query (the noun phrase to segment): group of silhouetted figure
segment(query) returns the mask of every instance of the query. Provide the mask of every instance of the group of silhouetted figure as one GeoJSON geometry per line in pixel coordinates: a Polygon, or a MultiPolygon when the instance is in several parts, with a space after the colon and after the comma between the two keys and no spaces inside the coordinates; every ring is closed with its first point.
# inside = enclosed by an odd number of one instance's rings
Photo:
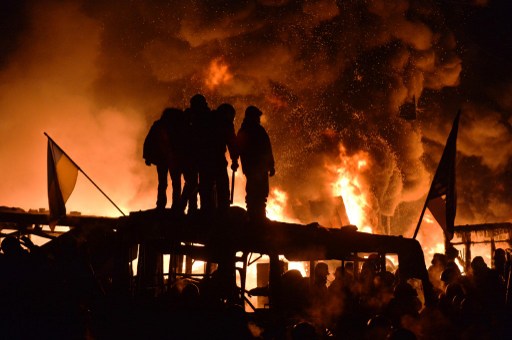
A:
{"type": "Polygon", "coordinates": [[[430,278],[435,284],[435,299],[428,305],[422,305],[422,286],[400,279],[399,268],[394,271],[379,268],[377,257],[369,256],[357,276],[351,262],[337,268],[334,280],[326,287],[327,267],[320,262],[315,269],[313,285],[309,284],[295,272],[294,284],[289,284],[283,289],[285,300],[284,309],[292,316],[299,320],[308,320],[315,328],[316,338],[328,337],[324,330],[329,330],[337,338],[346,339],[503,339],[512,337],[510,288],[512,252],[497,248],[493,260],[493,267],[489,268],[481,256],[473,258],[466,273],[462,273],[454,259],[443,254],[435,254],[429,269],[430,278]]]}
{"type": "Polygon", "coordinates": [[[254,106],[247,106],[242,126],[236,135],[234,126],[235,110],[231,104],[225,103],[212,110],[203,95],[197,94],[190,99],[190,107],[183,110],[178,108],[164,108],[161,118],[153,124],[144,142],[143,157],[147,165],[156,164],[158,179],[157,209],[165,209],[167,202],[166,192],[169,174],[172,182],[172,211],[193,215],[198,212],[198,194],[200,199],[200,212],[208,216],[225,213],[229,207],[233,197],[233,186],[230,193],[229,177],[227,169],[226,149],[229,153],[233,178],[239,166],[238,161],[240,159],[243,172],[246,178],[246,202],[249,219],[260,220],[265,218],[266,201],[269,193],[269,176],[273,176],[275,172],[271,143],[267,133],[260,123],[262,111],[254,106]],[[182,189],[182,177],[184,184],[182,189]]]}
{"type": "Polygon", "coordinates": [[[347,261],[335,269],[333,281],[327,263],[317,262],[312,272],[312,278],[303,276],[298,269],[280,270],[280,278],[273,287],[269,285],[257,287],[248,291],[249,296],[270,296],[271,309],[263,309],[272,315],[270,319],[258,318],[258,313],[246,313],[240,305],[226,303],[225,297],[218,288],[214,278],[194,282],[187,279],[177,281],[170,293],[167,306],[174,306],[165,318],[170,321],[170,334],[193,338],[260,339],[366,339],[370,340],[389,339],[509,339],[512,331],[511,306],[505,290],[512,260],[512,253],[506,253],[505,262],[500,262],[503,254],[499,250],[492,269],[478,256],[474,258],[467,273],[462,274],[454,261],[441,254],[436,254],[429,271],[437,280],[435,285],[436,297],[429,305],[425,304],[420,282],[404,281],[399,274],[399,268],[382,268],[377,254],[371,254],[358,270],[353,262],[347,261]],[[195,327],[199,321],[203,327],[195,327]]]}

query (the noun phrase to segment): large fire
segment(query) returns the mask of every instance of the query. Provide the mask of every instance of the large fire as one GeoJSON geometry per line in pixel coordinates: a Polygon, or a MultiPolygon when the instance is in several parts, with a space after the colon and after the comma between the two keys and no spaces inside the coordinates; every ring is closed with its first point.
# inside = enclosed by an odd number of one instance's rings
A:
{"type": "Polygon", "coordinates": [[[367,218],[368,209],[369,205],[367,199],[369,189],[362,176],[362,172],[367,170],[369,166],[368,154],[362,151],[351,156],[347,155],[345,147],[339,145],[341,165],[326,165],[330,170],[336,174],[335,181],[329,184],[332,187],[333,197],[342,197],[349,220],[344,222],[358,226],[366,231],[369,229],[371,233],[371,225],[369,225],[367,218]]]}
{"type": "MultiPolygon", "coordinates": [[[[453,114],[462,104],[464,112],[459,143],[461,169],[458,222],[462,224],[510,220],[510,207],[507,190],[511,140],[509,130],[508,97],[508,66],[498,61],[510,59],[492,56],[508,51],[500,46],[481,46],[488,52],[483,62],[469,49],[460,49],[460,40],[467,46],[479,46],[484,41],[493,42],[497,39],[472,40],[463,34],[468,29],[473,30],[472,20],[487,12],[478,6],[467,12],[448,10],[438,2],[415,4],[406,1],[396,7],[385,1],[358,2],[308,1],[291,6],[289,1],[227,2],[223,3],[200,1],[187,3],[169,2],[164,6],[145,4],[121,5],[49,0],[15,7],[4,32],[6,44],[0,59],[0,111],[2,115],[2,151],[2,204],[25,209],[47,207],[45,167],[45,139],[41,133],[46,130],[126,213],[154,206],[155,170],[145,166],[141,158],[141,145],[149,127],[166,106],[186,107],[191,96],[204,91],[213,108],[224,102],[231,102],[240,114],[249,103],[261,107],[278,154],[287,167],[278,182],[303,165],[302,160],[326,151],[320,140],[321,131],[332,129],[335,148],[341,139],[350,150],[366,150],[373,156],[378,153],[382,161],[375,177],[379,177],[382,169],[391,169],[396,175],[388,211],[403,203],[410,212],[428,189],[428,176],[434,172],[431,165],[438,161],[453,114]],[[416,121],[406,121],[398,116],[400,106],[414,97],[421,109],[416,121]],[[479,70],[484,63],[497,72],[472,72],[473,77],[460,78],[462,67],[479,70]],[[474,88],[491,88],[483,99],[473,99],[474,88]],[[496,186],[479,185],[483,176],[496,186]],[[496,82],[491,75],[504,75],[496,82]]],[[[80,176],[76,187],[67,208],[87,214],[119,216],[116,210],[80,176]]],[[[364,201],[357,207],[343,190],[359,190],[361,185],[380,187],[381,177],[377,183],[365,183],[341,174],[333,189],[343,196],[350,222],[361,228],[374,224],[363,221],[364,201]]],[[[490,29],[480,33],[494,37],[496,32],[490,29]]],[[[496,11],[496,7],[489,1],[489,10],[496,11]]],[[[288,190],[290,198],[298,194],[288,190]]]]}
{"type": "Polygon", "coordinates": [[[286,193],[281,190],[277,188],[275,188],[271,191],[266,212],[268,218],[274,220],[283,220],[284,216],[284,212],[288,198],[286,193]]]}

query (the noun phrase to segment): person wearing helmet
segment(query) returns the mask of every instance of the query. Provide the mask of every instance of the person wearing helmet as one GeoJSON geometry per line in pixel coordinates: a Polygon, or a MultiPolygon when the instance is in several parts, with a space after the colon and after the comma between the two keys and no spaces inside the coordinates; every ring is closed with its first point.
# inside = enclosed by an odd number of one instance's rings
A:
{"type": "Polygon", "coordinates": [[[266,131],[260,124],[261,110],[254,106],[250,106],[246,109],[244,119],[242,125],[237,134],[237,144],[241,162],[242,170],[246,178],[246,201],[247,211],[249,219],[259,221],[265,219],[266,215],[265,211],[267,198],[269,193],[269,176],[275,175],[274,160],[270,139],[266,131]]]}

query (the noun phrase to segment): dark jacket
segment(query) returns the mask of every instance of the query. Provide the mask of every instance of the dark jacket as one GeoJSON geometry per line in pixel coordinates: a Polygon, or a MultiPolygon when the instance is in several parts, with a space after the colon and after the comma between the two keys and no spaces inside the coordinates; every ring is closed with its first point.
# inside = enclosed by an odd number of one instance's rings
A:
{"type": "Polygon", "coordinates": [[[213,139],[212,150],[212,154],[214,158],[214,163],[219,166],[226,167],[228,163],[225,156],[226,152],[226,146],[229,153],[231,161],[236,161],[238,157],[238,150],[236,144],[236,137],[233,122],[225,117],[218,111],[214,111],[215,121],[214,127],[214,131],[215,136],[213,139]]]}
{"type": "Polygon", "coordinates": [[[243,174],[262,173],[267,173],[274,169],[274,160],[270,140],[264,128],[258,122],[245,119],[237,135],[237,145],[240,156],[243,174]]]}
{"type": "Polygon", "coordinates": [[[170,166],[172,162],[172,155],[170,137],[170,125],[160,119],[154,122],[145,139],[143,147],[143,158],[151,164],[160,165],[166,165],[170,166]]]}

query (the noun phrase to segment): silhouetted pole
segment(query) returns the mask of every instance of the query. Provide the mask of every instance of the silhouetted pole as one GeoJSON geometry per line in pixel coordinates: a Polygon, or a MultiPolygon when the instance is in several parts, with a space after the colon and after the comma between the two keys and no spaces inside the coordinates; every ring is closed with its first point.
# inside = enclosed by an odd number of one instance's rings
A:
{"type": "Polygon", "coordinates": [[[233,169],[232,174],[231,188],[230,199],[230,204],[233,204],[234,200],[234,196],[235,180],[235,172],[233,169]]]}
{"type": "Polygon", "coordinates": [[[455,172],[456,150],[456,146],[459,122],[461,110],[459,109],[455,118],[449,134],[440,160],[429,190],[419,221],[414,234],[413,239],[416,237],[423,218],[424,213],[430,200],[440,198],[444,195],[446,196],[445,207],[445,226],[441,225],[445,235],[451,240],[453,236],[453,231],[456,208],[455,183],[455,172]]]}
{"type": "MultiPolygon", "coordinates": [[[[426,200],[420,216],[419,221],[415,230],[413,237],[413,239],[415,239],[417,235],[423,219],[424,214],[426,210],[428,203],[428,195],[426,200]]],[[[429,193],[430,195],[430,190],[429,193]]]]}
{"type": "Polygon", "coordinates": [[[97,188],[114,206],[123,216],[126,216],[122,210],[112,201],[109,196],[108,197],[104,191],[85,173],[71,158],[46,132],[44,132],[44,135],[55,145],[61,150],[63,154],[65,154],[68,158],[79,171],[97,188]]]}

